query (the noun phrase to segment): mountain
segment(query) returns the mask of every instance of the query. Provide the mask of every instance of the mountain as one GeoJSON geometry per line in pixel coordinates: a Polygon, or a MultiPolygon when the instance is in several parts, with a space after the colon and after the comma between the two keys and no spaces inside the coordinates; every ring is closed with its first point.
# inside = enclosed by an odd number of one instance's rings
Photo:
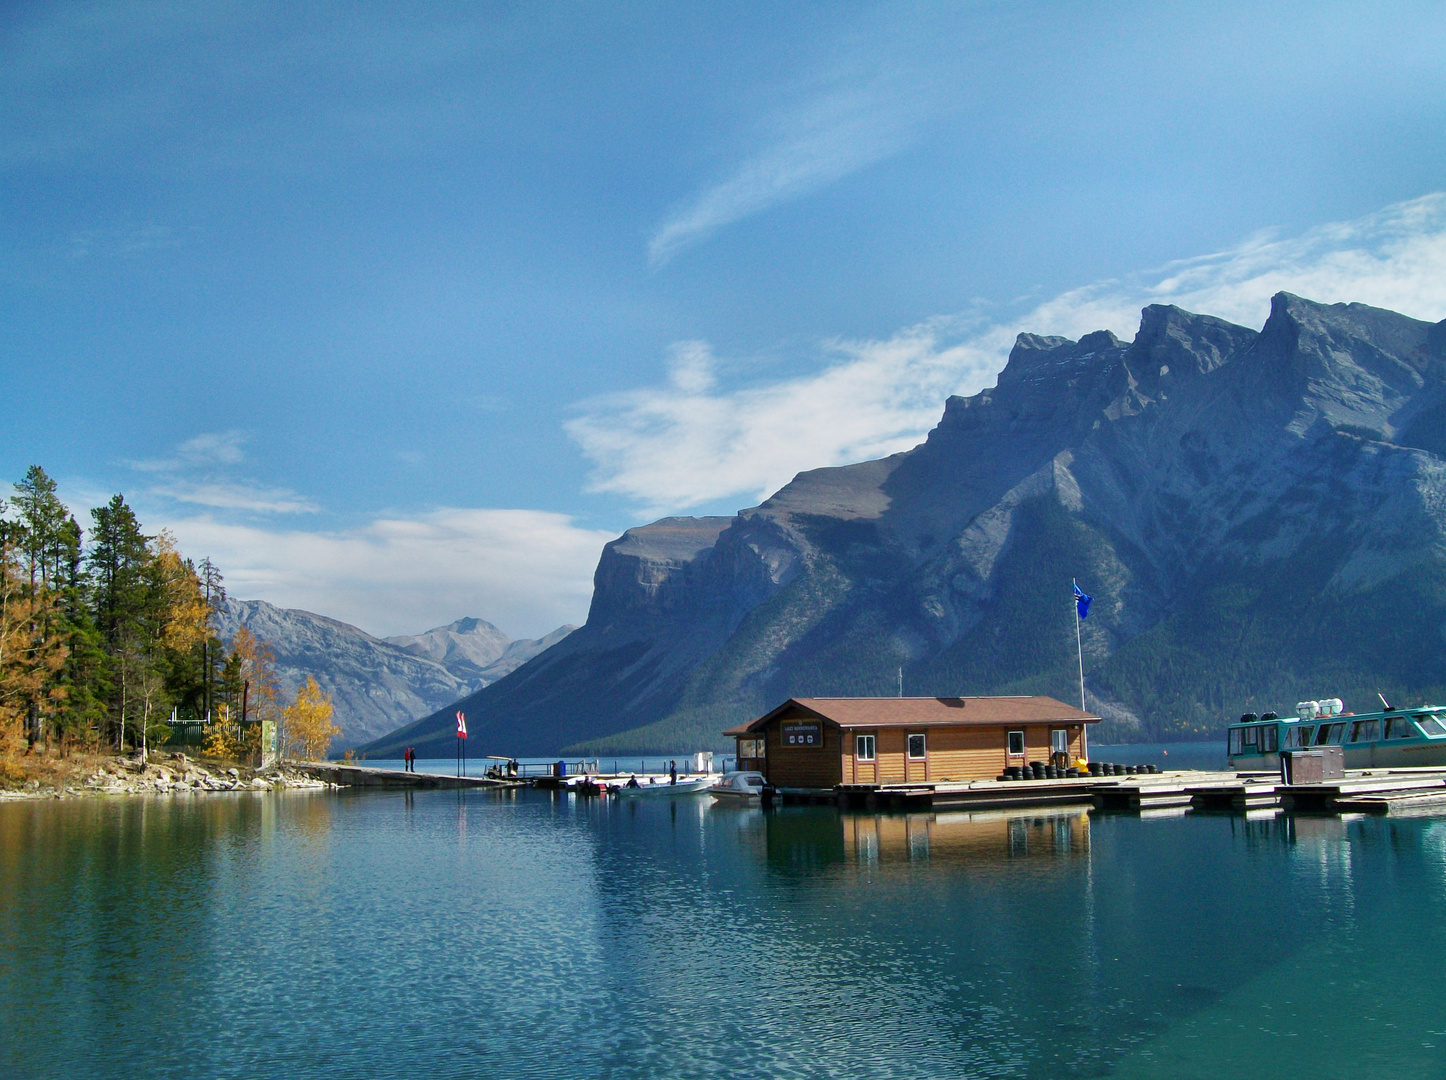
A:
{"type": "Polygon", "coordinates": [[[343,732],[333,744],[333,750],[343,750],[374,739],[419,716],[426,715],[491,683],[564,637],[572,628],[562,627],[540,640],[514,641],[493,625],[479,619],[464,619],[413,637],[380,640],[349,624],[301,610],[280,608],[262,601],[229,600],[216,628],[223,639],[229,639],[244,625],[275,654],[278,683],[288,696],[311,674],[333,698],[336,722],[343,732]]]}
{"type": "MultiPolygon", "coordinates": [[[[671,518],[630,530],[603,550],[587,625],[461,705],[490,753],[670,751],[719,744],[719,730],[793,695],[894,694],[901,672],[908,694],[1046,693],[1068,701],[1078,690],[1071,578],[1097,598],[1082,633],[1090,705],[1107,718],[1101,738],[1186,738],[1218,733],[1231,715],[1328,695],[1367,705],[1379,690],[1406,700],[1446,695],[1446,328],[1359,304],[1320,305],[1282,292],[1260,332],[1169,306],[1146,307],[1133,343],[1101,330],[1078,340],[1021,334],[993,389],[947,400],[940,423],[917,448],[885,459],[803,473],[763,504],[730,518],[671,518]]],[[[449,711],[380,740],[449,747],[449,711]]]]}

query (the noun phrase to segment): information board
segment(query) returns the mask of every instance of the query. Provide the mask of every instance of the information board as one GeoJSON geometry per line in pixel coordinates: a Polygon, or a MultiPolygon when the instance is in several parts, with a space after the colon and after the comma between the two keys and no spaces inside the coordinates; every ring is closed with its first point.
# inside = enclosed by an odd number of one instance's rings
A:
{"type": "Polygon", "coordinates": [[[817,748],[823,745],[821,722],[786,722],[781,725],[782,745],[786,748],[817,748]]]}

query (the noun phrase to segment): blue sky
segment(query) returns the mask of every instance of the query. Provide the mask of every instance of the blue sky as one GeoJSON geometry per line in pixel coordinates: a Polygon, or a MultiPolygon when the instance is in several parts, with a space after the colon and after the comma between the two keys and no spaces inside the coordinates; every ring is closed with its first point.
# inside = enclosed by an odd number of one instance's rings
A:
{"type": "Polygon", "coordinates": [[[733,512],[807,468],[887,453],[915,443],[941,413],[944,396],[990,385],[1017,330],[1078,334],[1104,325],[1129,338],[1140,305],[1161,298],[1258,325],[1277,287],[1323,300],[1363,299],[1435,321],[1446,309],[1446,10],[1439,4],[279,5],[115,2],[7,5],[0,13],[0,465],[10,479],[41,462],[78,511],[122,490],[151,528],[170,527],[190,554],[215,557],[237,595],[311,608],[390,634],[478,614],[521,636],[584,618],[596,556],[606,538],[660,514],[733,512]]]}

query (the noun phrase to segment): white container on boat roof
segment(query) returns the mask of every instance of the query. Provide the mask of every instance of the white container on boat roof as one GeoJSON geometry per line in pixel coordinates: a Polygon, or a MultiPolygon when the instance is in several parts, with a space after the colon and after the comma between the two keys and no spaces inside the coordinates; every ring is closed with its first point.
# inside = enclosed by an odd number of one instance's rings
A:
{"type": "Polygon", "coordinates": [[[1321,711],[1321,703],[1314,700],[1297,702],[1296,707],[1296,711],[1299,718],[1307,720],[1314,719],[1321,711]]]}

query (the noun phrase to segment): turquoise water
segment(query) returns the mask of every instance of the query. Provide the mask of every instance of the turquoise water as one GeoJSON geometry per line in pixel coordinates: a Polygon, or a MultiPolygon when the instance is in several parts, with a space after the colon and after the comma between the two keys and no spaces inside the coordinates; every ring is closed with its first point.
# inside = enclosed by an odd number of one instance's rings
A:
{"type": "Polygon", "coordinates": [[[1056,815],[843,815],[831,808],[713,809],[708,801],[593,801],[530,792],[254,794],[0,804],[0,1077],[481,1077],[597,1075],[607,1077],[1439,1077],[1446,1073],[1446,819],[1321,819],[1056,815]]]}

